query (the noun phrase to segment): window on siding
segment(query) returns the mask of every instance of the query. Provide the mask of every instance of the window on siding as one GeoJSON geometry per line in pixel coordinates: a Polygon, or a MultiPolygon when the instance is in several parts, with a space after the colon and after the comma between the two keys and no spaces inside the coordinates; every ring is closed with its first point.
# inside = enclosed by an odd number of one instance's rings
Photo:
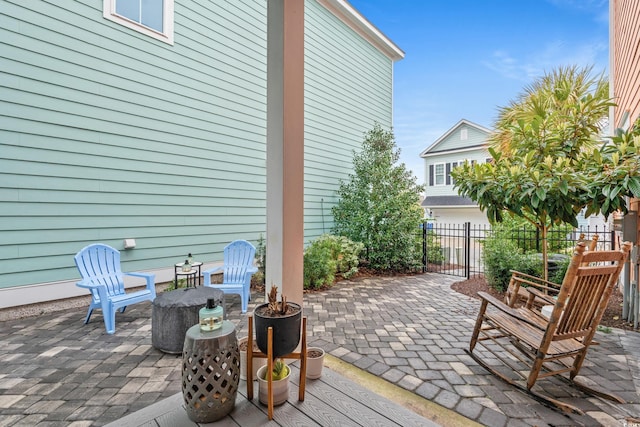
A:
{"type": "Polygon", "coordinates": [[[169,44],[173,44],[174,36],[173,32],[174,6],[174,0],[103,0],[103,17],[169,44]]]}
{"type": "Polygon", "coordinates": [[[445,185],[445,164],[443,163],[439,163],[434,165],[435,184],[436,186],[441,185],[445,185]]]}
{"type": "MultiPolygon", "coordinates": [[[[449,184],[455,184],[455,179],[449,174],[452,172],[449,172],[448,179],[447,178],[449,184]],[[450,183],[449,181],[450,179],[450,183]]],[[[452,170],[458,166],[458,164],[462,164],[463,163],[456,162],[452,162],[451,165],[451,170],[452,170]]]]}
{"type": "Polygon", "coordinates": [[[463,140],[467,140],[468,138],[468,130],[466,129],[461,129],[460,134],[460,139],[463,140]]]}

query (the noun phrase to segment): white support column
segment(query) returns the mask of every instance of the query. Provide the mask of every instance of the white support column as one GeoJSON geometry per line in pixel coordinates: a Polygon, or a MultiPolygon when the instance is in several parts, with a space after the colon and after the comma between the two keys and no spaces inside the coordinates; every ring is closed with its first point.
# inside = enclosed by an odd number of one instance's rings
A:
{"type": "Polygon", "coordinates": [[[268,5],[267,56],[267,231],[266,242],[267,256],[265,293],[269,292],[271,285],[276,285],[289,301],[302,304],[303,294],[303,255],[304,233],[303,203],[304,195],[304,0],[267,0],[268,5]]]}

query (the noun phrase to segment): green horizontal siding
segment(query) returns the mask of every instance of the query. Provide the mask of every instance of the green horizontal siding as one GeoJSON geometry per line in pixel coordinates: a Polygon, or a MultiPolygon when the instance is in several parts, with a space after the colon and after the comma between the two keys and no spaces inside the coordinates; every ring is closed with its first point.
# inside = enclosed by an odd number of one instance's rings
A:
{"type": "Polygon", "coordinates": [[[457,128],[444,140],[437,146],[437,151],[453,150],[458,149],[463,149],[486,144],[489,134],[475,127],[462,124],[457,128]],[[462,129],[467,129],[467,139],[463,140],[460,138],[462,129]]]}
{"type": "MultiPolygon", "coordinates": [[[[168,268],[191,252],[198,261],[220,261],[225,244],[239,238],[255,241],[265,232],[266,199],[266,1],[175,1],[175,44],[171,46],[102,18],[102,1],[0,0],[0,184],[0,288],[77,278],[72,256],[85,245],[99,241],[121,249],[123,238],[136,238],[136,250],[121,251],[124,271],[168,268]]],[[[305,241],[331,229],[337,186],[351,172],[353,151],[360,149],[363,135],[376,122],[390,128],[392,112],[392,62],[314,0],[305,1],[305,241]]]]}
{"type": "Polygon", "coordinates": [[[305,242],[309,241],[325,232],[330,232],[333,225],[331,208],[337,201],[336,193],[340,180],[346,180],[352,169],[353,152],[360,150],[364,133],[372,128],[376,122],[387,128],[391,128],[392,112],[392,61],[330,13],[315,1],[306,1],[305,6],[305,228],[305,242]]]}
{"type": "Polygon", "coordinates": [[[102,18],[102,1],[45,1],[31,2],[0,0],[0,116],[3,124],[0,138],[0,287],[77,278],[72,256],[85,245],[99,241],[121,248],[123,238],[136,238],[136,250],[122,251],[125,270],[171,267],[190,252],[201,261],[221,260],[223,247],[235,238],[257,240],[265,228],[266,88],[266,3],[249,0],[242,2],[177,1],[175,9],[175,45],[166,44],[102,18]]]}

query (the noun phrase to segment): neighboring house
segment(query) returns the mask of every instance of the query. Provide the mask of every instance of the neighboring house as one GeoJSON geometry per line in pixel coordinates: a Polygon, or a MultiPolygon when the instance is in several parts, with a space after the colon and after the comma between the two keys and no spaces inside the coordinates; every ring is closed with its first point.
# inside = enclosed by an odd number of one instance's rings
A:
{"type": "Polygon", "coordinates": [[[467,222],[471,222],[475,224],[489,224],[486,216],[471,199],[459,196],[454,187],[454,181],[450,174],[452,169],[466,161],[473,163],[478,162],[484,163],[491,158],[487,150],[487,139],[491,131],[481,126],[464,119],[462,119],[419,155],[425,159],[426,185],[425,197],[422,203],[426,217],[448,224],[461,224],[467,222]]]}
{"type": "MultiPolygon", "coordinates": [[[[69,1],[0,0],[2,13],[0,53],[3,58],[0,97],[2,123],[0,145],[0,308],[86,294],[74,285],[78,277],[72,256],[88,243],[104,242],[122,251],[123,270],[155,271],[158,281],[173,280],[173,266],[191,252],[196,260],[212,263],[221,261],[223,246],[240,237],[254,242],[265,233],[267,50],[267,0],[185,1],[142,2],[134,9],[121,8],[115,0],[69,1]],[[136,248],[124,250],[123,239],[136,239],[136,248]]],[[[331,207],[335,203],[338,184],[352,169],[352,151],[360,149],[364,133],[376,123],[392,128],[393,64],[405,54],[343,0],[306,0],[305,5],[304,149],[305,153],[305,242],[332,228],[331,207]]]]}

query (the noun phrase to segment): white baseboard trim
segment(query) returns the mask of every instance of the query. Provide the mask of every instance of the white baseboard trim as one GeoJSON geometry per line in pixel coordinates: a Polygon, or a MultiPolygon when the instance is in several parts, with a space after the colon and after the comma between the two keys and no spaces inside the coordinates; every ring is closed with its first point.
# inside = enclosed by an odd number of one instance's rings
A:
{"type": "MultiPolygon", "coordinates": [[[[0,309],[19,306],[53,301],[81,296],[86,296],[90,293],[86,290],[75,285],[79,278],[74,280],[51,282],[17,286],[0,289],[0,309]]],[[[174,267],[152,270],[144,270],[144,272],[152,273],[156,274],[155,281],[156,284],[168,282],[174,280],[174,267]]],[[[125,288],[144,286],[146,282],[141,278],[136,278],[125,275],[125,288]]],[[[202,265],[202,270],[210,269],[223,263],[219,262],[202,265]]]]}

